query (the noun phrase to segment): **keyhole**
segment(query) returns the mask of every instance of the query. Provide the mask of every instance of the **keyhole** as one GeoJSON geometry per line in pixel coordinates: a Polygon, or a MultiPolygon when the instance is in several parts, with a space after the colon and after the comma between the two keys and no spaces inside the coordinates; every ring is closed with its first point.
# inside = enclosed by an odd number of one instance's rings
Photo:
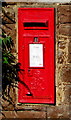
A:
{"type": "Polygon", "coordinates": [[[30,69],[28,69],[28,72],[30,72],[30,69]]]}
{"type": "Polygon", "coordinates": [[[34,37],[34,42],[38,42],[38,37],[34,37]]]}

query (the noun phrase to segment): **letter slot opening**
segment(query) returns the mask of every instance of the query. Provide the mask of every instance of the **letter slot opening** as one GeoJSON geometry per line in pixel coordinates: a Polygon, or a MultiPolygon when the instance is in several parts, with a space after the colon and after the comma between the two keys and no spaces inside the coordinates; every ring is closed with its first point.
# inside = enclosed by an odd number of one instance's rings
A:
{"type": "Polygon", "coordinates": [[[32,21],[34,22],[30,21],[32,22],[24,22],[23,26],[24,24],[24,29],[30,29],[28,30],[33,29],[48,29],[48,22],[47,21],[45,22],[37,22],[39,21],[36,22],[32,21]]]}

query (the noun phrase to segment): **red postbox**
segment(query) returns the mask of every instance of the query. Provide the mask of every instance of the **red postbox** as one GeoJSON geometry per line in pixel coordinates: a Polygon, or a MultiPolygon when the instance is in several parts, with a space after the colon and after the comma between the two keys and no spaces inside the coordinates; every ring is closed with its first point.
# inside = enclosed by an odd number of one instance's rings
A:
{"type": "Polygon", "coordinates": [[[19,61],[21,64],[21,69],[25,70],[19,73],[20,79],[23,82],[19,83],[18,98],[18,102],[21,103],[43,103],[54,104],[54,8],[19,8],[18,11],[18,48],[18,57],[19,61]]]}

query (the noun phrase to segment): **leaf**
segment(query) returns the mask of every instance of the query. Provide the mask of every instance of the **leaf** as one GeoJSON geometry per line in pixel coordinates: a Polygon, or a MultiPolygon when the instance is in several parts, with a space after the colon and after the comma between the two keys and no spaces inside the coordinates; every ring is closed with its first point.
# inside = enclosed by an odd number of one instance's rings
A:
{"type": "Polygon", "coordinates": [[[3,57],[3,63],[9,64],[8,63],[8,58],[7,57],[3,57]]]}
{"type": "MultiPolygon", "coordinates": [[[[3,62],[2,67],[2,86],[3,90],[2,88],[3,96],[3,97],[6,96],[4,97],[8,96],[6,97],[10,99],[6,99],[7,102],[8,100],[11,105],[12,103],[12,99],[9,98],[12,98],[9,93],[10,93],[9,90],[10,92],[10,87],[17,87],[17,81],[21,82],[24,86],[24,83],[20,81],[18,74],[18,71],[22,71],[24,70],[20,69],[20,65],[22,65],[20,63],[16,64],[15,62],[16,58],[11,52],[11,51],[13,47],[13,42],[11,37],[9,36],[4,35],[6,34],[2,34],[2,38],[0,39],[1,41],[0,42],[2,42],[2,60],[3,58],[2,64],[3,62]]],[[[15,106],[14,107],[15,109],[15,106]]]]}

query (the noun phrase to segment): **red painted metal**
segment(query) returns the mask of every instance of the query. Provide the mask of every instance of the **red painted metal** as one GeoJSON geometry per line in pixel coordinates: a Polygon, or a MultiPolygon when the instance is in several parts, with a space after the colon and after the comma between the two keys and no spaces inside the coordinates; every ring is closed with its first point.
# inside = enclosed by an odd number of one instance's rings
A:
{"type": "Polygon", "coordinates": [[[18,57],[19,61],[21,64],[21,68],[25,70],[20,73],[19,72],[20,80],[21,80],[23,84],[19,83],[18,98],[18,102],[23,103],[43,103],[54,104],[54,8],[19,8],[18,11],[18,57]],[[42,44],[43,46],[43,67],[37,66],[39,67],[30,67],[30,63],[29,65],[30,60],[29,45],[32,44],[42,44]],[[34,41],[34,37],[38,38],[38,40],[36,41],[34,41]]]}

